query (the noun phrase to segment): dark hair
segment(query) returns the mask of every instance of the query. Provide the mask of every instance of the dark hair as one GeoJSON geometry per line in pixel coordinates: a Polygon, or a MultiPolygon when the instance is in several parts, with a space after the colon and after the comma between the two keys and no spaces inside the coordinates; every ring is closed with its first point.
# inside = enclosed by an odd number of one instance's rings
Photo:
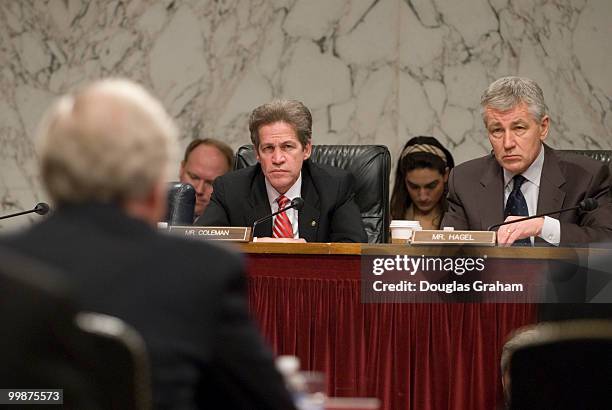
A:
{"type": "Polygon", "coordinates": [[[397,163],[394,186],[392,193],[390,205],[390,210],[392,219],[403,219],[407,208],[411,205],[412,201],[405,184],[405,177],[407,173],[413,170],[426,168],[436,170],[442,175],[446,173],[446,168],[451,169],[454,167],[454,160],[451,154],[436,138],[428,136],[418,136],[409,140],[403,148],[397,163]]]}
{"type": "Polygon", "coordinates": [[[295,100],[275,100],[258,107],[254,109],[249,118],[249,127],[252,143],[257,150],[259,143],[259,127],[278,122],[284,122],[292,126],[295,130],[300,143],[304,147],[310,142],[312,134],[312,116],[308,108],[302,102],[295,100]]]}
{"type": "Polygon", "coordinates": [[[232,170],[234,162],[234,155],[233,151],[230,146],[223,142],[219,140],[211,138],[206,138],[202,139],[198,138],[193,140],[186,148],[183,161],[186,163],[190,154],[196,148],[201,145],[205,145],[214,147],[218,149],[225,158],[227,162],[229,170],[232,170]]]}

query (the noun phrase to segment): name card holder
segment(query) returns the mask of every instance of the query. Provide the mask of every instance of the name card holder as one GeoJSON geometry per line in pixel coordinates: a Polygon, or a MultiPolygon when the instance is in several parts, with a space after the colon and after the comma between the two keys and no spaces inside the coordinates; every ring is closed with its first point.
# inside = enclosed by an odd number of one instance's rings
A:
{"type": "Polygon", "coordinates": [[[251,227],[210,227],[188,226],[167,226],[167,231],[172,234],[189,238],[222,241],[245,242],[250,242],[251,227]]]}
{"type": "Polygon", "coordinates": [[[495,246],[496,242],[496,234],[492,231],[466,231],[444,230],[422,230],[418,231],[414,231],[411,243],[413,245],[465,245],[490,246],[495,246]]]}

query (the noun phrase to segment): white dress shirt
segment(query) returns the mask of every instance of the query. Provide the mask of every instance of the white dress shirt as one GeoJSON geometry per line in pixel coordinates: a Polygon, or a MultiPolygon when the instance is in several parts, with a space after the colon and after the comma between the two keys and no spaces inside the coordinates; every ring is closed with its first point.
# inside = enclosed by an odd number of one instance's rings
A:
{"type": "MultiPolygon", "coordinates": [[[[521,186],[521,191],[526,200],[529,216],[537,214],[537,207],[541,177],[544,160],[544,149],[541,145],[540,152],[534,161],[526,171],[521,174],[527,179],[521,186]]],[[[547,242],[557,247],[560,242],[560,221],[545,215],[543,227],[539,236],[547,242]]],[[[513,178],[515,176],[504,168],[504,207],[513,188],[514,183],[513,178]]],[[[534,243],[534,237],[530,237],[532,244],[534,243]]]]}
{"type": "MultiPolygon", "coordinates": [[[[266,178],[265,180],[266,190],[270,206],[272,213],[278,211],[278,204],[277,199],[281,194],[274,188],[272,186],[266,178]]],[[[289,201],[301,196],[301,190],[302,180],[301,173],[296,181],[284,195],[289,199],[289,201]]],[[[285,212],[292,225],[294,239],[299,239],[298,220],[298,211],[294,208],[293,208],[285,212]]]]}

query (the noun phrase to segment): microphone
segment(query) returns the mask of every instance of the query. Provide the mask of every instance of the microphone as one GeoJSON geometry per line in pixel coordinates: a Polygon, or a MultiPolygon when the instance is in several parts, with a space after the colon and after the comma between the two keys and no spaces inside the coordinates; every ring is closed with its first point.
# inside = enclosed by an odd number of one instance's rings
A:
{"type": "Polygon", "coordinates": [[[44,215],[48,213],[50,209],[49,205],[47,203],[41,202],[37,204],[33,210],[36,213],[40,215],[44,215]]]}
{"type": "Polygon", "coordinates": [[[520,222],[531,219],[537,218],[554,214],[561,213],[578,209],[581,211],[586,212],[592,211],[598,207],[598,203],[595,199],[591,198],[587,198],[579,203],[577,206],[562,209],[550,212],[539,214],[501,223],[492,225],[488,227],[487,231],[490,231],[496,228],[509,224],[520,222]]]}
{"type": "Polygon", "coordinates": [[[2,216],[1,215],[0,220],[31,213],[36,213],[40,215],[44,215],[48,213],[50,209],[49,205],[47,203],[41,202],[37,204],[36,205],[33,209],[16,213],[8,215],[2,216]]]}
{"type": "Polygon", "coordinates": [[[253,223],[250,240],[252,241],[254,234],[255,229],[257,225],[270,219],[277,215],[290,209],[294,208],[299,211],[304,207],[304,201],[301,197],[297,197],[292,200],[288,206],[273,213],[257,220],[253,223]]]}

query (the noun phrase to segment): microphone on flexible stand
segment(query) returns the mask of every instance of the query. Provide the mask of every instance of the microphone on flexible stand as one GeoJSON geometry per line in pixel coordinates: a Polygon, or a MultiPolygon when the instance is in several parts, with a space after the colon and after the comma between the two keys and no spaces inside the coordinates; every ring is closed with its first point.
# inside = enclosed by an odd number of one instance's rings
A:
{"type": "Polygon", "coordinates": [[[298,211],[302,209],[304,204],[304,200],[300,197],[297,197],[292,200],[288,206],[255,221],[253,224],[250,237],[250,241],[252,241],[254,236],[254,232],[257,225],[270,219],[277,215],[290,209],[294,208],[298,211]]]}
{"type": "Polygon", "coordinates": [[[591,198],[587,198],[579,203],[577,206],[562,209],[550,212],[535,215],[514,220],[500,223],[492,225],[488,227],[487,231],[490,231],[496,228],[509,224],[521,222],[527,220],[546,216],[554,214],[561,213],[578,209],[585,212],[592,211],[598,207],[598,203],[595,199],[591,198]]]}
{"type": "Polygon", "coordinates": [[[8,215],[2,216],[1,215],[0,220],[31,213],[36,213],[40,215],[44,215],[48,213],[50,209],[49,205],[47,203],[41,202],[37,204],[36,205],[33,209],[16,213],[8,215]]]}

